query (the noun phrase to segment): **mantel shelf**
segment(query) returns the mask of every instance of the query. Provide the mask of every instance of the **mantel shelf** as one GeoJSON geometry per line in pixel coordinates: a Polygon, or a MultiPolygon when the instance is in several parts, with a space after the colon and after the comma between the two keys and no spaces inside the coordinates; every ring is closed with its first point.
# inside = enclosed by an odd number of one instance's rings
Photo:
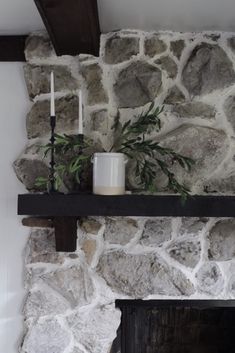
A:
{"type": "Polygon", "coordinates": [[[104,196],[89,194],[61,194],[24,194],[18,196],[18,214],[23,215],[53,218],[53,222],[55,230],[56,246],[57,251],[71,252],[76,250],[77,228],[77,220],[79,217],[92,216],[125,216],[164,217],[235,217],[235,196],[195,196],[189,197],[183,204],[180,196],[172,195],[143,195],[131,194],[119,196],[104,196]]]}

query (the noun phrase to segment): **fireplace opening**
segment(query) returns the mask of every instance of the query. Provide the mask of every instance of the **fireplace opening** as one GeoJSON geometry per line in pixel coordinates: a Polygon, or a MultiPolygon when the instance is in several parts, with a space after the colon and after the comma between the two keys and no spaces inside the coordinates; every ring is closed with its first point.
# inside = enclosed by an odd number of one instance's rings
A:
{"type": "Polygon", "coordinates": [[[116,306],[122,311],[121,323],[110,353],[235,353],[235,300],[217,301],[219,300],[153,300],[147,301],[137,300],[116,300],[116,306]]]}

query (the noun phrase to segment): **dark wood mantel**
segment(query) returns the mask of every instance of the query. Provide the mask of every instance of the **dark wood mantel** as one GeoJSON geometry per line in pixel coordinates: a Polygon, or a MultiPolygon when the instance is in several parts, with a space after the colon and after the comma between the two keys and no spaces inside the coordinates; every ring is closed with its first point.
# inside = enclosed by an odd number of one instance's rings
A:
{"type": "Polygon", "coordinates": [[[46,217],[53,219],[53,224],[55,228],[56,242],[56,247],[57,251],[66,251],[71,252],[76,250],[77,226],[77,221],[79,217],[92,216],[131,216],[160,217],[235,217],[235,196],[195,196],[189,197],[185,203],[183,203],[180,196],[172,195],[138,195],[134,194],[130,195],[114,196],[102,196],[90,194],[51,194],[24,194],[18,196],[18,214],[31,216],[46,217]]]}

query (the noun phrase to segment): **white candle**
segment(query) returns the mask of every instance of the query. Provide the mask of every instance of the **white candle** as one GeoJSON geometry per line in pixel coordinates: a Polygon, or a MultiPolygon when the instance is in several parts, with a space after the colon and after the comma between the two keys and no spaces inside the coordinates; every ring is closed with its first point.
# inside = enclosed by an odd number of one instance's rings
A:
{"type": "Polygon", "coordinates": [[[55,100],[54,85],[54,72],[51,72],[51,95],[50,108],[50,112],[51,116],[55,116],[55,100]]]}
{"type": "Polygon", "coordinates": [[[83,134],[83,109],[82,96],[82,92],[83,91],[79,90],[79,125],[78,132],[79,134],[83,134]]]}

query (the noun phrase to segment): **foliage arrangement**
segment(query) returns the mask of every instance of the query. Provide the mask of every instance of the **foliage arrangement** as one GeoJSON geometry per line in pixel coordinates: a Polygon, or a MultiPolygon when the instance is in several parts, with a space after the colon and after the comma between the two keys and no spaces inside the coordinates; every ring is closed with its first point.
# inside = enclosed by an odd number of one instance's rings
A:
{"type": "MultiPolygon", "coordinates": [[[[186,171],[190,171],[194,163],[192,159],[177,153],[169,148],[163,147],[157,142],[151,139],[149,135],[153,131],[161,131],[161,122],[160,118],[163,108],[155,107],[153,102],[147,111],[139,115],[135,121],[129,120],[122,126],[119,121],[118,116],[113,126],[115,137],[115,141],[111,150],[125,154],[131,160],[135,163],[135,175],[140,188],[152,192],[156,191],[155,183],[159,169],[164,173],[168,181],[167,189],[169,189],[176,193],[180,193],[184,200],[188,195],[190,189],[178,182],[174,174],[171,170],[172,165],[176,163],[186,171]]],[[[59,188],[63,182],[65,175],[68,175],[74,179],[76,183],[80,184],[80,175],[82,170],[87,167],[92,156],[88,153],[79,154],[80,149],[88,150],[90,145],[89,141],[82,142],[79,135],[61,135],[55,134],[55,155],[59,157],[59,164],[58,160],[55,171],[56,183],[56,187],[59,188]],[[61,156],[66,157],[61,159],[61,156]]],[[[39,177],[36,182],[36,186],[48,186],[49,180],[39,177]]],[[[50,152],[52,147],[50,143],[43,147],[45,150],[45,157],[50,152]]]]}

